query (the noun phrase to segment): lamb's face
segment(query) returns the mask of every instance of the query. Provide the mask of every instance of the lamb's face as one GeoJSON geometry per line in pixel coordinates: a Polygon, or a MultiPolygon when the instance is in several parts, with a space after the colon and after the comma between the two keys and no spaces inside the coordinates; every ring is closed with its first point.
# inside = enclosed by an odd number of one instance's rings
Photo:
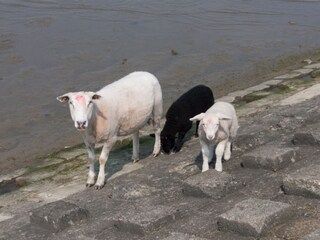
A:
{"type": "Polygon", "coordinates": [[[201,123],[204,131],[208,140],[210,141],[214,140],[217,130],[218,132],[219,124],[219,118],[215,116],[211,115],[207,115],[202,119],[201,123]]]}
{"type": "Polygon", "coordinates": [[[175,142],[175,137],[171,136],[168,135],[163,133],[162,131],[161,133],[161,146],[164,153],[169,154],[172,149],[174,148],[175,142]]]}
{"type": "Polygon", "coordinates": [[[70,111],[71,117],[74,122],[75,127],[80,131],[84,131],[88,126],[89,120],[91,119],[93,111],[94,105],[93,100],[99,99],[100,97],[101,96],[95,94],[92,92],[71,92],[73,93],[68,93],[58,97],[57,99],[62,102],[68,102],[70,111]]]}

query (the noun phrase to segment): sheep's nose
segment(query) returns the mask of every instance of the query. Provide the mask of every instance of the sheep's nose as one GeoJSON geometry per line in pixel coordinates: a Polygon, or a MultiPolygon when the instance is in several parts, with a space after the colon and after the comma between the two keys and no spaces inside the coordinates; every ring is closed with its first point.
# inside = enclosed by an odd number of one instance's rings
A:
{"type": "Polygon", "coordinates": [[[214,137],[215,136],[209,135],[207,137],[209,141],[210,139],[210,141],[214,139],[214,137]]]}
{"type": "Polygon", "coordinates": [[[81,123],[81,121],[77,121],[77,128],[80,129],[85,129],[85,127],[86,121],[82,121],[81,123]]]}

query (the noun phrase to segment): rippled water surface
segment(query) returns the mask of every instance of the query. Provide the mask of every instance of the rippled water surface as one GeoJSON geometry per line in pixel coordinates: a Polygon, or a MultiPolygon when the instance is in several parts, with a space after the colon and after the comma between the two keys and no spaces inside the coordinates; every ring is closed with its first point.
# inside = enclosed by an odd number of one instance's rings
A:
{"type": "Polygon", "coordinates": [[[208,84],[218,96],[217,87],[226,84],[227,91],[240,85],[240,76],[252,70],[258,64],[264,61],[320,48],[320,1],[248,0],[217,1],[177,0],[156,1],[134,0],[113,1],[107,0],[0,0],[0,114],[1,118],[0,131],[0,173],[29,164],[34,157],[43,155],[55,149],[80,142],[80,137],[71,123],[67,106],[62,106],[55,100],[56,96],[69,91],[84,90],[95,90],[135,70],[145,70],[154,73],[159,79],[163,88],[165,105],[166,107],[181,93],[198,83],[208,84]]]}

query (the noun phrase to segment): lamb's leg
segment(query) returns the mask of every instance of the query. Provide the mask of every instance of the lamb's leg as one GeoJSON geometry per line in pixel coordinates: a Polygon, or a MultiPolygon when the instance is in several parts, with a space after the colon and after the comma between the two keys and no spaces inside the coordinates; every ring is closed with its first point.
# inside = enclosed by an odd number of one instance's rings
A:
{"type": "Polygon", "coordinates": [[[200,121],[196,121],[196,125],[195,136],[196,138],[199,137],[198,130],[199,129],[199,125],[200,121]]]}
{"type": "Polygon", "coordinates": [[[133,134],[133,149],[132,160],[134,163],[139,161],[139,131],[138,131],[134,133],[133,134]]]}
{"type": "Polygon", "coordinates": [[[108,159],[109,153],[115,141],[115,139],[112,139],[105,143],[104,143],[101,154],[99,158],[99,164],[100,164],[99,168],[99,172],[97,180],[95,185],[95,189],[99,190],[100,189],[104,186],[105,182],[105,165],[108,159]]]}
{"type": "Polygon", "coordinates": [[[202,141],[200,141],[201,146],[202,150],[203,162],[202,168],[202,172],[209,170],[209,164],[212,160],[213,154],[213,147],[202,141]]]}
{"type": "Polygon", "coordinates": [[[94,185],[95,181],[95,171],[94,167],[95,163],[95,155],[94,144],[92,144],[85,142],[85,143],[87,147],[88,155],[90,164],[89,169],[88,176],[86,184],[86,187],[90,187],[94,185]]]}
{"type": "Polygon", "coordinates": [[[226,147],[224,153],[224,160],[228,161],[231,157],[231,143],[229,140],[226,144],[226,147]]]}
{"type": "Polygon", "coordinates": [[[219,171],[220,173],[222,170],[222,157],[224,153],[226,146],[227,140],[223,140],[225,141],[222,141],[217,144],[216,151],[216,157],[215,170],[219,171]]]}

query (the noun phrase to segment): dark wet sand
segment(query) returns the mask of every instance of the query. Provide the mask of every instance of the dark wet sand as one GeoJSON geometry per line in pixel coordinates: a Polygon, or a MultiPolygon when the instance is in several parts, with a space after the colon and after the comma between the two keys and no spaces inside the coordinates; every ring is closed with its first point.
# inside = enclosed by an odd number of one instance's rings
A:
{"type": "Polygon", "coordinates": [[[150,71],[158,77],[163,89],[165,109],[181,94],[193,86],[200,83],[211,86],[216,98],[234,90],[241,89],[263,81],[284,71],[293,64],[300,64],[300,59],[314,55],[316,61],[315,49],[320,49],[320,1],[244,1],[220,2],[183,0],[173,1],[115,1],[54,0],[50,1],[0,0],[0,114],[2,118],[0,126],[0,173],[30,165],[34,159],[66,146],[73,145],[82,141],[80,136],[74,128],[67,107],[59,104],[54,97],[69,91],[95,90],[135,70],[150,71]]]}

